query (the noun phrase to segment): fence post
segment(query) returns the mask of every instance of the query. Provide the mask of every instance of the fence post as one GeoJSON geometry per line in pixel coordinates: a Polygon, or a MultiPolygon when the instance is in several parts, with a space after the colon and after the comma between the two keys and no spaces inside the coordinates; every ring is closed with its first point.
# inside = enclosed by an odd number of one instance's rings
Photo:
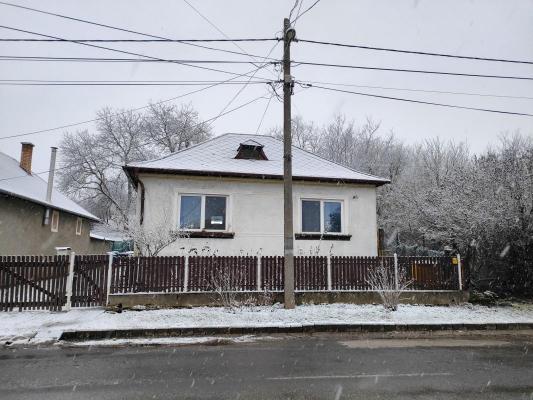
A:
{"type": "Polygon", "coordinates": [[[461,291],[463,290],[462,277],[462,267],[460,255],[461,254],[457,254],[458,272],[458,276],[459,290],[461,291]]]}
{"type": "Polygon", "coordinates": [[[183,292],[188,292],[189,278],[189,256],[188,253],[185,257],[184,274],[183,292]]]}
{"type": "Polygon", "coordinates": [[[64,311],[70,311],[72,303],[73,285],[74,270],[75,258],[75,252],[71,250],[69,257],[69,271],[67,279],[66,288],[66,303],[64,307],[63,308],[64,311]]]}
{"type": "Polygon", "coordinates": [[[261,282],[262,272],[261,267],[262,269],[261,260],[261,256],[258,256],[257,259],[257,278],[256,276],[257,282],[257,291],[261,292],[261,282]]]}
{"type": "Polygon", "coordinates": [[[109,299],[111,287],[112,275],[113,258],[113,254],[112,252],[108,252],[108,269],[107,276],[106,297],[106,306],[110,305],[109,304],[109,299]]]}
{"type": "Polygon", "coordinates": [[[332,291],[332,279],[331,260],[331,255],[328,254],[327,259],[327,289],[328,291],[332,291]]]}
{"type": "Polygon", "coordinates": [[[399,277],[398,264],[398,260],[397,253],[394,253],[394,264],[395,282],[395,289],[396,291],[399,290],[399,277]]]}

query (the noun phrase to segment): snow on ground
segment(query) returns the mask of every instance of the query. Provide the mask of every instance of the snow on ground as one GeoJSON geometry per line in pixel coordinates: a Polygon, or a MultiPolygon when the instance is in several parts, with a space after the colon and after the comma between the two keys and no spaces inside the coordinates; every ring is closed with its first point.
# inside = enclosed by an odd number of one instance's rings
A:
{"type": "Polygon", "coordinates": [[[248,343],[263,340],[272,340],[275,338],[266,336],[265,337],[253,335],[246,335],[242,336],[232,336],[228,337],[222,336],[182,337],[141,338],[113,339],[91,340],[80,342],[74,342],[68,343],[68,347],[88,347],[92,346],[109,347],[132,345],[148,346],[153,345],[164,345],[181,346],[194,344],[215,345],[237,343],[248,343]]]}
{"type": "Polygon", "coordinates": [[[92,330],[197,327],[220,327],[297,326],[315,324],[421,324],[462,323],[500,323],[523,322],[533,323],[533,305],[525,305],[509,307],[493,307],[475,306],[470,304],[450,307],[403,305],[395,312],[387,312],[379,305],[329,304],[300,306],[293,310],[284,310],[281,305],[244,308],[233,312],[223,308],[211,307],[201,307],[189,309],[167,309],[140,311],[126,311],[119,313],[105,312],[102,308],[74,309],[68,312],[30,311],[0,312],[0,344],[5,342],[38,344],[56,341],[63,331],[72,330],[92,330]]]}

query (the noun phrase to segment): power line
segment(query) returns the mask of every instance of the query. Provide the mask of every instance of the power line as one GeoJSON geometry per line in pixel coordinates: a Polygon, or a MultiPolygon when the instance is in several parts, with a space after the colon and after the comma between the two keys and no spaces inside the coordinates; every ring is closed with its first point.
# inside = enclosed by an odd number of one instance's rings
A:
{"type": "Polygon", "coordinates": [[[266,106],[256,130],[256,135],[257,135],[261,127],[266,114],[269,108],[271,101],[274,96],[274,93],[272,93],[268,101],[266,106]]]}
{"type": "Polygon", "coordinates": [[[293,63],[300,65],[305,65],[326,67],[343,68],[354,69],[371,70],[395,72],[420,73],[421,74],[432,74],[452,76],[478,77],[483,78],[511,79],[520,80],[533,80],[533,77],[511,76],[493,75],[477,74],[459,73],[439,71],[418,70],[404,69],[361,66],[338,64],[319,63],[315,62],[309,62],[293,61],[293,63]]]}
{"type": "MultiPolygon", "coordinates": [[[[187,0],[183,0],[190,8],[204,20],[224,37],[227,39],[230,39],[227,34],[223,31],[214,23],[188,1],[187,0]]],[[[227,109],[240,94],[244,91],[248,84],[247,82],[229,101],[224,107],[221,112],[227,109]]],[[[243,52],[248,55],[249,58],[255,61],[260,57],[250,55],[245,49],[236,42],[232,42],[234,46],[243,52]]],[[[261,62],[264,63],[269,56],[277,45],[278,41],[271,49],[267,55],[268,56],[263,57],[261,62]]],[[[249,82],[254,77],[257,71],[249,78],[249,82]]],[[[255,63],[252,65],[257,66],[255,63]]]]}
{"type": "MultiPolygon", "coordinates": [[[[100,23],[79,18],[72,17],[65,15],[50,12],[29,7],[6,2],[0,1],[0,4],[3,5],[22,9],[34,12],[57,17],[70,20],[75,21],[119,31],[143,36],[148,37],[155,39],[166,40],[172,40],[172,39],[156,35],[149,34],[127,29],[100,23]]],[[[201,45],[187,41],[178,42],[187,45],[211,50],[224,52],[233,54],[248,55],[241,53],[229,50],[220,49],[207,46],[201,45]]],[[[61,38],[48,38],[51,39],[61,40],[61,38]]],[[[68,41],[66,38],[62,40],[68,41]]]]}
{"type": "MultiPolygon", "coordinates": [[[[228,40],[230,40],[230,38],[215,24],[188,1],[186,0],[182,0],[191,8],[203,19],[223,36],[228,40]]],[[[249,57],[253,59],[256,59],[260,57],[256,56],[252,56],[237,43],[234,41],[232,41],[235,47],[236,47],[243,52],[249,57]]],[[[258,66],[254,64],[254,66],[256,66],[257,67],[258,66]]]]}
{"type": "MultiPolygon", "coordinates": [[[[188,83],[170,82],[97,82],[6,82],[0,79],[0,86],[99,86],[97,87],[104,86],[206,86],[210,84],[199,82],[198,83],[192,82],[188,83]]],[[[241,81],[237,82],[229,82],[225,83],[221,82],[220,85],[232,85],[255,84],[262,84],[273,82],[263,81],[244,82],[241,81]]]]}
{"type": "Polygon", "coordinates": [[[325,82],[319,81],[305,80],[301,80],[313,84],[320,84],[334,86],[349,87],[353,87],[371,89],[389,90],[400,91],[417,92],[428,93],[443,94],[462,95],[471,96],[490,97],[499,98],[522,99],[533,100],[533,97],[521,96],[503,95],[483,93],[463,92],[420,89],[404,88],[392,87],[376,86],[362,85],[343,83],[325,82]]]}
{"type": "MultiPolygon", "coordinates": [[[[49,80],[27,79],[0,79],[0,82],[8,82],[46,83],[169,83],[199,85],[208,85],[213,83],[226,84],[242,84],[248,82],[248,81],[208,80],[49,80]]],[[[268,80],[262,81],[257,80],[252,83],[272,83],[268,80]]]]}
{"type": "MultiPolygon", "coordinates": [[[[256,42],[275,41],[279,41],[279,38],[239,38],[231,39],[233,38],[225,39],[47,39],[25,38],[0,38],[0,42],[36,42],[59,43],[63,43],[71,41],[94,43],[185,43],[208,42],[256,42]]],[[[223,51],[223,49],[215,49],[219,50],[223,51]]],[[[0,4],[4,4],[1,1],[0,4]]]]}
{"type": "Polygon", "coordinates": [[[369,97],[379,98],[383,99],[407,102],[413,103],[422,104],[445,107],[450,108],[462,109],[495,113],[504,114],[533,117],[533,114],[498,110],[478,108],[454,105],[432,102],[401,98],[386,96],[379,95],[367,93],[350,91],[346,90],[314,85],[308,83],[302,82],[297,82],[304,87],[324,89],[323,90],[338,92],[352,94],[369,97]]]}
{"type": "MultiPolygon", "coordinates": [[[[2,55],[0,57],[0,61],[13,61],[46,62],[127,62],[125,63],[134,62],[147,62],[149,63],[170,62],[182,64],[251,64],[256,65],[255,63],[250,61],[230,60],[208,60],[186,59],[157,59],[135,58],[120,58],[98,57],[60,57],[38,56],[18,56],[2,55]]],[[[264,64],[280,64],[280,61],[265,61],[264,64]]]]}
{"type": "Polygon", "coordinates": [[[410,54],[430,56],[453,58],[473,60],[484,61],[501,62],[523,64],[533,64],[533,61],[518,60],[494,58],[490,58],[473,56],[465,56],[450,54],[418,51],[387,48],[377,47],[362,45],[358,45],[312,40],[300,39],[299,37],[298,42],[316,44],[327,45],[350,48],[355,48],[369,50],[392,52],[410,54]]]}
{"type": "Polygon", "coordinates": [[[292,21],[291,20],[291,24],[295,24],[298,19],[300,18],[314,7],[320,2],[320,0],[316,0],[313,4],[300,14],[292,21]]]}
{"type": "MultiPolygon", "coordinates": [[[[16,137],[20,137],[49,132],[81,125],[98,121],[101,118],[97,118],[93,119],[64,125],[52,128],[45,129],[18,134],[8,136],[0,137],[0,140],[8,139],[16,137]]],[[[162,104],[167,102],[172,101],[197,93],[201,92],[210,88],[215,87],[222,83],[218,82],[203,88],[197,89],[175,97],[157,102],[152,104],[162,104]]],[[[122,115],[128,112],[142,110],[150,107],[150,103],[149,105],[144,106],[118,113],[114,114],[115,116],[122,115]]],[[[255,69],[249,72],[239,75],[242,76],[248,76],[248,74],[255,71],[255,69]]],[[[232,81],[240,76],[237,76],[222,82],[232,81]]]]}
{"type": "MultiPolygon", "coordinates": [[[[249,77],[248,82],[245,83],[240,90],[238,90],[235,94],[224,107],[221,111],[221,113],[225,111],[238,97],[245,89],[247,85],[251,83],[252,78],[255,76],[255,71],[250,78],[249,77]]],[[[277,42],[270,50],[268,54],[266,55],[265,59],[269,57],[278,44],[277,42]]]]}
{"type": "MultiPolygon", "coordinates": [[[[162,59],[157,57],[148,56],[143,54],[126,51],[98,45],[88,43],[69,41],[70,43],[74,43],[86,46],[115,52],[144,58],[177,64],[191,67],[201,69],[233,75],[237,75],[236,73],[193,64],[184,63],[176,61],[162,59]]],[[[22,32],[39,36],[57,39],[64,39],[57,37],[53,36],[39,33],[6,26],[0,25],[0,28],[2,28],[22,32]]]]}

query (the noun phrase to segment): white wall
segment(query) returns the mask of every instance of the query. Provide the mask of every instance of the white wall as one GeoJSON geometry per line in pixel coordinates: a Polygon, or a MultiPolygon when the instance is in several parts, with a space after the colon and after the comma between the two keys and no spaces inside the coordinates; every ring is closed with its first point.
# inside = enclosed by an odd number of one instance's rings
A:
{"type": "MultiPolygon", "coordinates": [[[[170,255],[183,254],[194,247],[200,253],[205,246],[219,255],[259,254],[266,255],[283,255],[283,186],[281,181],[242,179],[187,177],[181,177],[170,175],[139,175],[145,186],[144,224],[150,225],[162,220],[169,221],[167,226],[177,228],[179,219],[178,210],[179,194],[216,194],[228,196],[227,217],[227,230],[235,233],[234,239],[217,239],[193,238],[183,239],[166,248],[160,255],[170,255]]],[[[294,233],[301,232],[301,217],[300,210],[301,198],[336,199],[343,201],[343,233],[353,235],[349,241],[327,240],[294,240],[295,255],[327,255],[330,251],[334,255],[353,255],[376,256],[377,252],[376,191],[373,185],[344,185],[295,182],[293,187],[294,209],[294,233]]]]}

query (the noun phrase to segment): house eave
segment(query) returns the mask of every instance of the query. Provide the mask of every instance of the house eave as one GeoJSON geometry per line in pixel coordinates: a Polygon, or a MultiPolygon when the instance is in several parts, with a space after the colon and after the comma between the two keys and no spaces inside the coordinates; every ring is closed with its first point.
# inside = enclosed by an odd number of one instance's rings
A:
{"type": "MultiPolygon", "coordinates": [[[[147,168],[130,166],[125,165],[123,168],[129,178],[133,183],[137,183],[139,174],[152,174],[175,175],[226,178],[237,178],[271,180],[283,180],[283,175],[263,174],[240,173],[221,171],[205,171],[178,169],[147,168]]],[[[325,177],[301,176],[293,176],[293,181],[301,181],[319,183],[354,184],[366,184],[373,185],[377,187],[390,183],[390,180],[375,180],[331,178],[325,177]]]]}
{"type": "Polygon", "coordinates": [[[45,201],[41,201],[25,196],[12,192],[0,189],[0,193],[11,197],[20,199],[46,207],[57,210],[77,216],[95,222],[100,222],[100,219],[79,213],[74,212],[72,211],[47,202],[45,201]]]}

